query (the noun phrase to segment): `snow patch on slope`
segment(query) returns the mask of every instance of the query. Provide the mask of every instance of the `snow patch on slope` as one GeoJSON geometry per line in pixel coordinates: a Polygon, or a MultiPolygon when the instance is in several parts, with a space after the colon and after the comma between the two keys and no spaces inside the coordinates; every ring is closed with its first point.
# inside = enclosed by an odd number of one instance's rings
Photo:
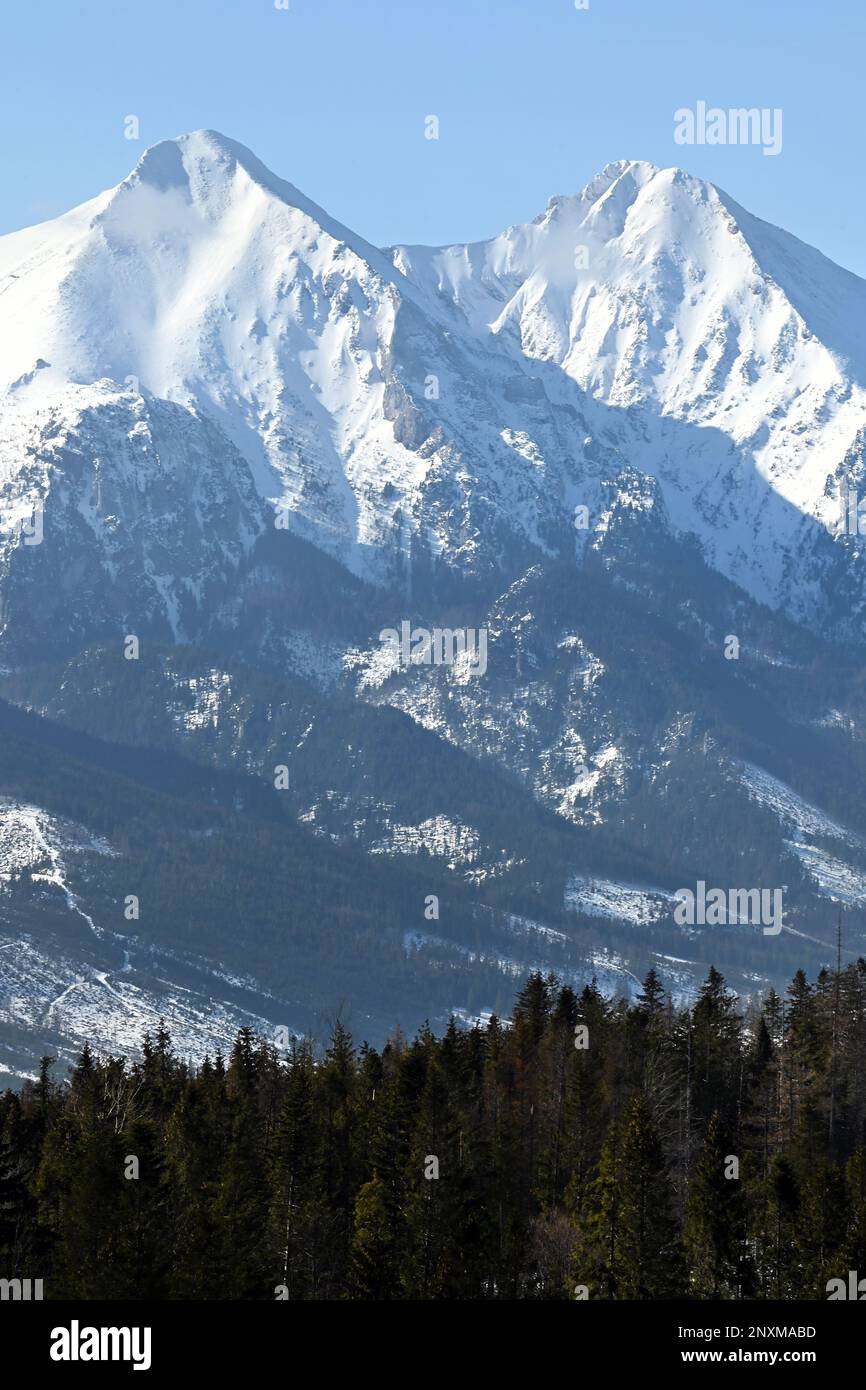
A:
{"type": "Polygon", "coordinates": [[[565,906],[586,916],[625,922],[635,926],[651,925],[666,916],[673,909],[674,897],[662,889],[641,887],[610,880],[573,876],[566,887],[565,906]]]}
{"type": "Polygon", "coordinates": [[[440,814],[429,818],[416,825],[391,825],[387,836],[371,844],[369,852],[373,854],[414,854],[425,853],[450,860],[450,867],[471,862],[477,858],[480,846],[480,837],[473,828],[458,823],[444,815],[440,814]]]}
{"type": "Polygon", "coordinates": [[[20,803],[10,798],[0,796],[0,895],[22,879],[28,879],[32,884],[59,888],[69,909],[84,920],[94,935],[101,938],[105,933],[82,908],[78,897],[68,883],[67,857],[72,854],[95,854],[110,856],[116,853],[105,840],[72,823],[58,820],[36,806],[20,803]]]}
{"type": "Polygon", "coordinates": [[[798,794],[785,783],[758,766],[745,762],[739,765],[740,780],[755,800],[772,811],[784,825],[793,826],[800,834],[831,837],[851,846],[863,844],[861,838],[798,794]]]}
{"type": "Polygon", "coordinates": [[[785,844],[800,861],[821,892],[832,900],[854,907],[866,906],[866,873],[851,866],[819,848],[804,843],[786,840],[785,844]]]}

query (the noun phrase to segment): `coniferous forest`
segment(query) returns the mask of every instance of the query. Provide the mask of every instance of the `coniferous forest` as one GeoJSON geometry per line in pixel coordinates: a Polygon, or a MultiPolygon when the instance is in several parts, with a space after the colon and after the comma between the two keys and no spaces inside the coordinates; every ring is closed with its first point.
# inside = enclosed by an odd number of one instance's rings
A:
{"type": "Polygon", "coordinates": [[[633,1005],[533,974],[519,994],[510,1020],[406,1040],[398,1031],[380,1052],[355,1042],[339,1021],[321,1053],[297,1040],[286,1055],[242,1029],[228,1057],[215,1056],[195,1071],[175,1055],[165,1029],[146,1039],[138,1062],[84,1053],[68,1077],[54,1077],[47,1057],[38,1080],[0,1097],[0,1270],[5,1278],[42,1277],[49,1299],[306,1300],[827,1299],[827,1281],[866,1267],[866,960],[810,981],[798,973],[784,997],[770,993],[761,1008],[742,1012],[719,972],[712,969],[692,1009],[673,1008],[652,971],[633,1005]]]}

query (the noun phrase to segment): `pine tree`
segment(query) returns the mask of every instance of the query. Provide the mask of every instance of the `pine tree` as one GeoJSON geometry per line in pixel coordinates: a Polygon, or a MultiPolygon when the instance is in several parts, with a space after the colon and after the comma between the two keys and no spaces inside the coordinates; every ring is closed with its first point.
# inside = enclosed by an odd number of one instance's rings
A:
{"type": "Polygon", "coordinates": [[[731,1176],[730,1143],[725,1141],[720,1117],[717,1111],[711,1118],[704,1143],[693,1173],[685,1216],[684,1249],[690,1273],[689,1288],[694,1296],[707,1299],[733,1299],[743,1297],[749,1286],[745,1262],[745,1210],[738,1167],[731,1176]]]}
{"type": "Polygon", "coordinates": [[[723,976],[712,966],[692,1012],[693,1064],[693,1106],[696,1119],[707,1124],[714,1111],[719,1111],[723,1122],[731,1131],[736,1132],[738,1083],[742,1059],[741,1020],[735,1009],[736,998],[727,990],[723,976]]]}
{"type": "Polygon", "coordinates": [[[322,1261],[321,1235],[326,1216],[322,1208],[319,1172],[321,1138],[315,1100],[315,1069],[310,1045],[293,1043],[288,1065],[288,1078],[278,1122],[271,1169],[271,1222],[277,1279],[286,1289],[289,1300],[312,1297],[317,1293],[322,1261]]]}
{"type": "Polygon", "coordinates": [[[594,1295],[613,1299],[673,1298],[680,1292],[682,1279],[681,1258],[671,1206],[671,1188],[661,1147],[644,1098],[635,1094],[623,1119],[613,1121],[603,1149],[583,1238],[578,1241],[575,1274],[578,1282],[589,1284],[594,1295]]]}
{"type": "Polygon", "coordinates": [[[387,1300],[392,1298],[398,1282],[398,1269],[387,1205],[385,1185],[375,1172],[371,1179],[362,1185],[355,1203],[354,1226],[351,1248],[351,1284],[354,1297],[365,1300],[387,1300]]]}
{"type": "Polygon", "coordinates": [[[227,1148],[213,1211],[227,1297],[238,1299],[254,1299],[272,1295],[272,1268],[269,1264],[267,1242],[267,1156],[264,1148],[258,1094],[259,1064],[253,1036],[249,1029],[243,1028],[238,1031],[226,1075],[225,1093],[229,1108],[229,1128],[227,1148]]]}
{"type": "Polygon", "coordinates": [[[644,1097],[635,1096],[628,1114],[622,1144],[622,1183],[616,1277],[618,1298],[661,1299],[677,1296],[681,1289],[681,1260],[675,1222],[671,1213],[671,1187],[663,1152],[644,1097]]]}

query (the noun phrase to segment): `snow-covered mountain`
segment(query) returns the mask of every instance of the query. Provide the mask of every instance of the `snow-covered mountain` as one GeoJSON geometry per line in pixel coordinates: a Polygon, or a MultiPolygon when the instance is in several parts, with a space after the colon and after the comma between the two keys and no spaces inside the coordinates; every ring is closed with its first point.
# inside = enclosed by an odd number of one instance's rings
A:
{"type": "MultiPolygon", "coordinates": [[[[721,190],[682,171],[626,161],[610,165],[576,196],[553,198],[544,214],[485,243],[439,248],[395,247],[394,262],[413,282],[455,306],[469,327],[483,338],[493,336],[516,355],[554,365],[586,392],[640,422],[637,429],[622,427],[621,446],[634,465],[659,479],[674,528],[697,533],[711,562],[762,600],[809,619],[825,604],[820,563],[829,563],[825,538],[841,528],[845,483],[862,494],[866,397],[866,283],[792,236],[754,217],[721,190]]],[[[845,542],[860,555],[860,541],[845,542]]]]}
{"type": "MultiPolygon", "coordinates": [[[[43,497],[49,526],[65,482],[56,452],[69,440],[88,448],[81,411],[100,411],[107,393],[121,393],[112,403],[121,435],[141,445],[152,400],[172,402],[178,432],[218,428],[223,442],[206,439],[207,453],[236,492],[236,544],[247,547],[251,531],[287,518],[291,529],[380,583],[404,574],[414,544],[464,570],[491,568],[504,541],[516,535],[537,548],[561,518],[565,477],[576,472],[564,423],[539,408],[544,395],[527,370],[448,325],[424,291],[416,290],[388,259],[269,172],[245,148],[208,131],[151,148],[123,184],[55,222],[0,239],[0,374],[5,494],[43,497]],[[255,520],[246,513],[249,472],[260,504],[255,520]],[[35,463],[54,455],[41,477],[35,463]]],[[[102,548],[113,498],[106,496],[103,441],[93,440],[89,493],[78,492],[73,505],[102,548]]],[[[162,573],[142,539],[140,561],[144,572],[162,573]]],[[[116,490],[138,477],[114,461],[116,490]]],[[[174,451],[155,446],[163,464],[174,451]]]]}
{"type": "MultiPolygon", "coordinates": [[[[845,493],[866,494],[866,284],[683,171],[627,162],[610,165],[580,192],[485,244],[375,249],[226,137],[205,130],[154,146],[119,186],[56,220],[0,239],[0,716],[9,726],[0,756],[1,848],[29,868],[0,887],[7,971],[25,919],[46,980],[27,1017],[38,1019],[67,987],[85,1008],[67,1035],[77,1039],[93,1011],[139,991],[145,1014],[193,989],[196,1017],[210,1006],[308,1027],[310,981],[324,1012],[351,989],[379,1028],[409,995],[413,1017],[495,1008],[531,963],[581,983],[596,973],[630,991],[650,963],[685,997],[712,960],[744,989],[778,981],[808,953],[820,965],[830,900],[845,903],[866,946],[866,702],[857,665],[866,633],[863,537],[842,527],[845,493]],[[673,891],[694,881],[787,885],[785,935],[684,933],[669,921],[673,891]],[[485,669],[398,661],[380,634],[405,622],[485,631],[485,669]],[[160,901],[157,925],[125,926],[119,904],[136,875],[160,901]],[[277,888],[287,853],[317,888],[288,902],[277,888]],[[56,780],[33,750],[46,738],[71,763],[56,780]],[[433,928],[421,905],[454,889],[451,915],[433,928]],[[141,661],[123,660],[127,635],[142,638],[141,661]],[[251,974],[226,995],[220,970],[251,974]],[[68,936],[87,914],[94,927],[81,943],[68,936]],[[188,947],[181,972],[170,952],[178,935],[188,947]]],[[[21,970],[3,987],[18,999],[21,970]]]]}
{"type": "MultiPolygon", "coordinates": [[[[866,285],[811,249],[747,214],[720,191],[681,172],[637,163],[612,164],[575,197],[554,199],[537,221],[475,246],[378,250],[345,228],[233,141],[206,130],[152,147],[124,183],[53,222],[0,238],[0,420],[5,540],[0,566],[5,638],[15,646],[16,593],[43,566],[58,574],[79,567],[131,583],[121,606],[129,616],[192,637],[261,531],[282,524],[376,584],[406,586],[518,572],[524,561],[579,550],[584,537],[572,524],[575,506],[587,506],[592,530],[603,529],[618,474],[626,467],[657,479],[666,526],[698,536],[710,563],[761,599],[799,618],[861,633],[860,538],[838,535],[842,487],[860,483],[866,422],[866,285]],[[41,501],[54,545],[21,554],[13,522],[41,501]],[[171,514],[183,557],[141,525],[141,503],[151,516],[171,514]]],[[[75,612],[81,600],[66,587],[63,600],[75,612]]]]}

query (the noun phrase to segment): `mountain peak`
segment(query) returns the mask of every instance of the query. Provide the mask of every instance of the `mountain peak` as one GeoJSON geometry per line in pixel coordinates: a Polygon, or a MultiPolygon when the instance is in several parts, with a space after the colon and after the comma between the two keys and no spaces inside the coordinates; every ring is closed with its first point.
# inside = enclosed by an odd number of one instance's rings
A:
{"type": "MultiPolygon", "coordinates": [[[[585,187],[584,191],[595,190],[598,185],[601,191],[610,186],[626,174],[630,174],[636,181],[642,184],[650,180],[661,172],[660,167],[646,161],[627,159],[621,159],[608,162],[604,167],[585,187]]],[[[601,196],[597,191],[594,196],[601,196]]]]}
{"type": "MultiPolygon", "coordinates": [[[[383,253],[335,219],[294,185],[275,174],[245,145],[215,130],[205,128],[158,142],[146,150],[133,170],[109,196],[103,215],[128,194],[142,188],[156,192],[178,194],[194,207],[206,221],[218,220],[247,195],[258,193],[307,219],[336,242],[348,246],[387,280],[393,277],[393,267],[383,253]]],[[[250,207],[250,223],[255,223],[259,215],[250,207]]]]}
{"type": "Polygon", "coordinates": [[[253,181],[283,200],[297,206],[302,196],[294,187],[278,177],[246,146],[212,129],[201,129],[158,142],[145,151],[135,168],[120,187],[144,184],[161,191],[194,186],[201,192],[206,192],[213,183],[232,181],[239,168],[253,181]]]}
{"type": "Polygon", "coordinates": [[[548,224],[570,214],[581,220],[590,212],[618,208],[624,214],[647,193],[653,199],[658,192],[662,202],[668,199],[672,188],[679,188],[692,202],[705,203],[719,193],[715,186],[690,174],[679,166],[663,167],[642,160],[622,159],[609,162],[575,194],[552,196],[545,210],[535,219],[534,226],[548,224]]]}
{"type": "Polygon", "coordinates": [[[618,185],[628,190],[629,201],[654,184],[660,189],[674,186],[699,195],[701,202],[705,199],[708,190],[714,190],[716,186],[678,166],[657,166],[647,161],[625,159],[610,162],[592,179],[586,184],[577,196],[577,201],[584,203],[594,203],[602,199],[618,185]]]}

